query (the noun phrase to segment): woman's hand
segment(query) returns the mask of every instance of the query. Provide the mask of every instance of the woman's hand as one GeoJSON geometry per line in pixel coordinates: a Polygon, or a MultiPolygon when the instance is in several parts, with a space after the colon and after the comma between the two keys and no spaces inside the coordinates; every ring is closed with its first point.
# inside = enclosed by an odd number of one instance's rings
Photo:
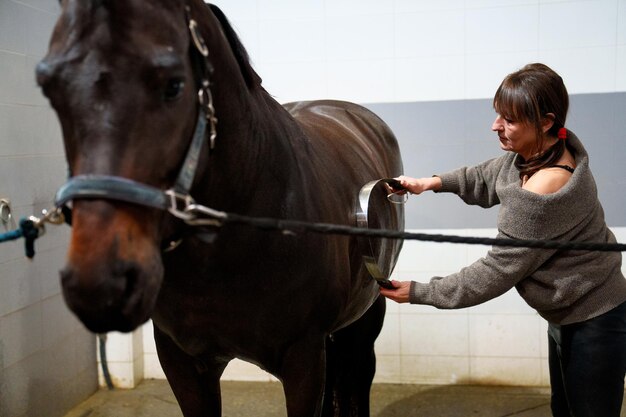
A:
{"type": "Polygon", "coordinates": [[[420,178],[414,178],[406,176],[400,176],[396,178],[404,188],[409,192],[416,195],[429,190],[438,191],[441,187],[442,183],[440,177],[420,178]]]}
{"type": "Polygon", "coordinates": [[[391,282],[394,288],[392,289],[388,289],[381,287],[380,290],[380,294],[398,303],[409,303],[409,296],[411,281],[398,281],[392,280],[391,282]]]}

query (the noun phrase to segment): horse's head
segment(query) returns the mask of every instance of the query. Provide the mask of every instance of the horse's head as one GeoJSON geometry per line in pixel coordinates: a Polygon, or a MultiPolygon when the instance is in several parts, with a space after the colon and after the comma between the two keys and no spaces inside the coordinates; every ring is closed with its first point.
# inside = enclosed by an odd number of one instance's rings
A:
{"type": "MultiPolygon", "coordinates": [[[[170,0],[148,2],[137,0],[66,0],[51,39],[48,54],[37,67],[37,80],[56,111],[62,127],[66,155],[71,174],[77,178],[112,179],[114,187],[122,183],[116,179],[126,179],[161,190],[171,188],[175,183],[193,137],[198,113],[198,68],[193,56],[193,41],[186,23],[185,2],[170,0]]],[[[67,303],[89,329],[98,332],[112,330],[130,331],[148,319],[153,308],[163,277],[160,245],[166,237],[163,228],[163,211],[145,205],[140,201],[106,197],[106,189],[80,195],[84,188],[68,197],[72,201],[72,233],[66,266],[61,274],[64,295],[67,303]]]]}

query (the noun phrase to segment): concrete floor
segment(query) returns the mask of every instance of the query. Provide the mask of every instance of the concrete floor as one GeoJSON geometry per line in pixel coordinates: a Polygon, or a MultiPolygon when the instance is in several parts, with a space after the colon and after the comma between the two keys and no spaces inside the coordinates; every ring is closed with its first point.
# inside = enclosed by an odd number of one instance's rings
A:
{"type": "MultiPolygon", "coordinates": [[[[492,387],[484,386],[442,386],[375,384],[372,389],[371,402],[371,417],[511,417],[547,417],[551,415],[549,407],[549,388],[492,387]]],[[[166,381],[162,380],[146,380],[133,390],[101,390],[69,413],[64,417],[178,417],[182,416],[175,399],[166,381]]],[[[222,381],[223,417],[286,417],[284,397],[280,383],[264,382],[240,382],[222,381]]]]}

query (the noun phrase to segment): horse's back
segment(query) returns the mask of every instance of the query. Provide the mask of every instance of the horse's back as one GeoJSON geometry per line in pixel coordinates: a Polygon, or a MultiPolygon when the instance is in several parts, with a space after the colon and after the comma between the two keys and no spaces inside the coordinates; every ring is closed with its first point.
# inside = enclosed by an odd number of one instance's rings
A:
{"type": "Polygon", "coordinates": [[[384,176],[394,176],[402,173],[402,165],[397,141],[394,134],[385,122],[373,112],[363,106],[350,102],[335,100],[317,100],[287,103],[283,105],[312,141],[311,146],[316,146],[339,152],[347,152],[359,157],[355,162],[357,166],[360,162],[373,170],[373,174],[384,176]]]}

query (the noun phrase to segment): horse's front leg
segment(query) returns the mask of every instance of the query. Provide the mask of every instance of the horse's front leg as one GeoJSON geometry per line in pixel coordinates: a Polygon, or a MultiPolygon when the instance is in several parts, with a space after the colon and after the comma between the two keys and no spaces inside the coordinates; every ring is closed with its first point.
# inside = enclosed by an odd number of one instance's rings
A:
{"type": "Polygon", "coordinates": [[[321,415],[325,378],[325,336],[318,334],[299,341],[295,344],[289,347],[283,357],[281,369],[278,376],[282,383],[285,395],[288,417],[317,417],[321,415]]]}
{"type": "Polygon", "coordinates": [[[203,362],[201,366],[197,360],[184,352],[173,342],[171,338],[159,330],[155,324],[154,333],[159,360],[181,409],[185,417],[221,417],[221,401],[220,378],[228,362],[213,361],[212,363],[203,362]]]}

